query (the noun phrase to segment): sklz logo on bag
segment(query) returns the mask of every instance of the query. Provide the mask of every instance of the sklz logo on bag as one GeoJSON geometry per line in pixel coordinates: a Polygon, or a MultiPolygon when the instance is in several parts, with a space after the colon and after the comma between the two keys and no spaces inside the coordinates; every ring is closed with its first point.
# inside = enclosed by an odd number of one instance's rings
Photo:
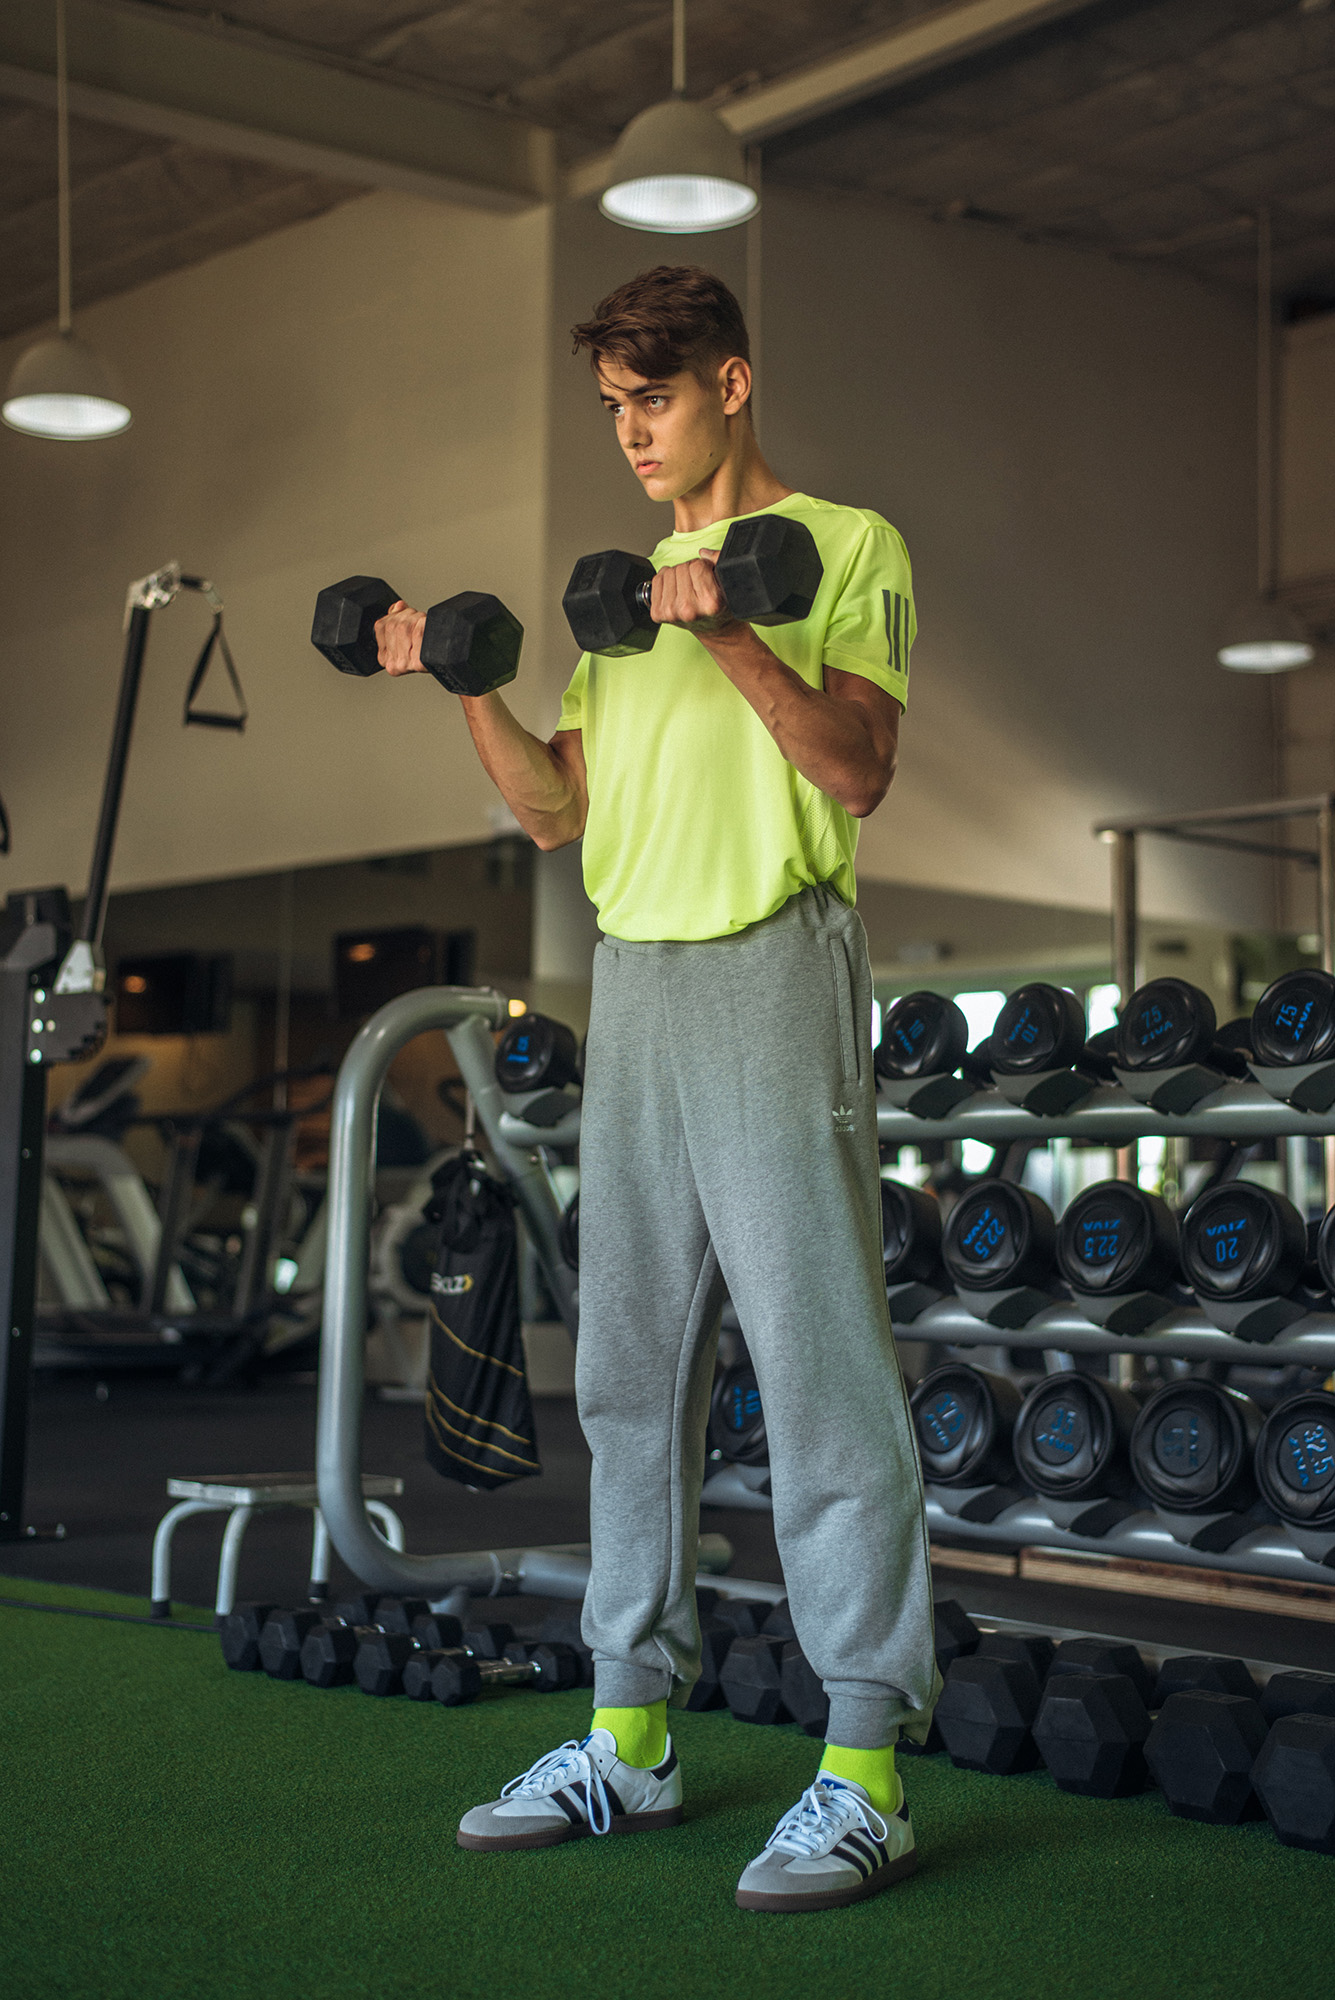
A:
{"type": "Polygon", "coordinates": [[[432,1274],[431,1283],[432,1292],[448,1296],[459,1296],[471,1290],[473,1285],[473,1275],[468,1273],[447,1275],[437,1272],[432,1274]]]}

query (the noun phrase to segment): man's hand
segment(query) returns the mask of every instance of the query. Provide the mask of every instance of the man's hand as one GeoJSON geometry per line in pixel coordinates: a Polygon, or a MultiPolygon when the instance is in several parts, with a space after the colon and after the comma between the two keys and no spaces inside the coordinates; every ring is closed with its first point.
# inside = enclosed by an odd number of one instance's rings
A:
{"type": "Polygon", "coordinates": [[[380,665],[392,676],[424,671],[420,655],[420,648],[426,620],[425,615],[400,600],[396,600],[384,617],[376,621],[375,627],[380,665]]]}
{"type": "Polygon", "coordinates": [[[725,598],[716,576],[717,550],[703,549],[698,558],[657,571],[653,581],[650,609],[656,623],[682,626],[701,639],[740,630],[740,622],[728,611],[725,598]]]}

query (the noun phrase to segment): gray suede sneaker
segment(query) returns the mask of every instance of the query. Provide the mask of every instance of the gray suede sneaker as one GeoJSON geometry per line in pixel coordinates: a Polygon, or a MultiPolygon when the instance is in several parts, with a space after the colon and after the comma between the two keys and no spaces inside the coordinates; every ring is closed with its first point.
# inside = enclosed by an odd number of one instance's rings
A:
{"type": "Polygon", "coordinates": [[[914,1873],[917,1863],[913,1830],[900,1783],[900,1807],[887,1819],[872,1808],[865,1792],[857,1785],[821,1772],[793,1809],[779,1822],[761,1854],[744,1869],[736,1893],[736,1904],[743,1909],[788,1913],[829,1909],[867,1898],[914,1873]]]}
{"type": "Polygon", "coordinates": [[[628,1765],[618,1758],[615,1737],[601,1727],[579,1742],[571,1740],[540,1759],[504,1788],[499,1799],[469,1810],[460,1822],[456,1841],[465,1849],[489,1851],[542,1848],[589,1835],[634,1833],[679,1825],[683,1820],[681,1776],[677,1758],[669,1737],[664,1761],[652,1771],[628,1765]]]}

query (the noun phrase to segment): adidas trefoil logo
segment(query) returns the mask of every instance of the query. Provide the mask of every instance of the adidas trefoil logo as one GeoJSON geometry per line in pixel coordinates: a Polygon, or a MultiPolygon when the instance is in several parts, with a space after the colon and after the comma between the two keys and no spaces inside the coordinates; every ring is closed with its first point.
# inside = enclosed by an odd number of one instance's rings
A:
{"type": "Polygon", "coordinates": [[[850,1133],[854,1130],[856,1114],[855,1108],[841,1105],[833,1109],[831,1113],[834,1131],[844,1133],[850,1133]]]}

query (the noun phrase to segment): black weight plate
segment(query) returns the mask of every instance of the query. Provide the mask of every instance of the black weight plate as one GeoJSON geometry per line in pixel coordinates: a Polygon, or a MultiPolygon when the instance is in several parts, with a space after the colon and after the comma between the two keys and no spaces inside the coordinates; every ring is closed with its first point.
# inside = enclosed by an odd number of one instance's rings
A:
{"type": "Polygon", "coordinates": [[[1052,1277],[1056,1229],[1050,1208],[1032,1191],[1001,1179],[986,1179],[968,1190],[953,1207],[943,1229],[942,1258],[953,1283],[964,1288],[987,1291],[1026,1285],[1039,1285],[1052,1277]]]}
{"type": "Polygon", "coordinates": [[[746,1465],[763,1465],[769,1460],[764,1416],[755,1371],[749,1362],[742,1361],[723,1371],[714,1387],[708,1429],[708,1447],[729,1462],[746,1465]]]}
{"type": "Polygon", "coordinates": [[[1214,1041],[1217,1016],[1208,995],[1188,982],[1174,978],[1160,978],[1138,988],[1119,1017],[1115,1033],[1115,1048],[1118,1066],[1132,1072],[1152,1072],[1207,1060],[1214,1041]]]}
{"type": "Polygon", "coordinates": [[[1058,1228],[1057,1257],[1062,1275],[1075,1290],[1095,1295],[1109,1295],[1136,1290],[1158,1291],[1173,1282],[1178,1273],[1178,1224],[1167,1204],[1159,1197],[1129,1182],[1112,1180],[1086,1187],[1067,1205],[1058,1228]]]}
{"type": "Polygon", "coordinates": [[[958,1068],[968,1048],[968,1020],[955,1001],[926,990],[904,995],[885,1010],[875,1061],[877,1074],[887,1079],[902,1080],[953,1073],[958,1068]]]}
{"type": "Polygon", "coordinates": [[[1263,1497],[1283,1520],[1295,1526],[1325,1527],[1335,1524],[1335,1396],[1326,1391],[1309,1391],[1287,1400],[1270,1414],[1256,1443],[1255,1473],[1263,1497]]]}
{"type": "Polygon", "coordinates": [[[1139,1412],[1131,1438],[1131,1465],[1138,1485],[1161,1507],[1186,1514],[1244,1509],[1254,1501],[1253,1450],[1262,1425],[1262,1413],[1249,1397],[1213,1382],[1197,1379],[1168,1383],[1154,1393],[1139,1412]]]}
{"type": "Polygon", "coordinates": [[[963,1363],[949,1363],[928,1373],[912,1393],[910,1404],[924,1477],[941,1486],[967,1486],[1003,1483],[1014,1474],[1010,1437],[1021,1403],[1020,1391],[1008,1377],[963,1363]]]}
{"type": "Polygon", "coordinates": [[[1251,1019],[1251,1048],[1258,1064],[1272,1066],[1306,1064],[1335,1056],[1335,975],[1317,968],[1305,968],[1281,975],[1262,993],[1251,1019]]]}
{"type": "Polygon", "coordinates": [[[557,1089],[576,1080],[578,1053],[574,1032],[565,1024],[540,1014],[526,1014],[513,1022],[502,1036],[496,1050],[495,1073],[500,1089],[509,1094],[522,1094],[542,1088],[557,1089]]]}
{"type": "Polygon", "coordinates": [[[1022,1479],[1045,1498],[1074,1500],[1103,1495],[1124,1495],[1132,1485],[1126,1456],[1138,1409],[1135,1400],[1118,1386],[1073,1372],[1064,1372],[1039,1382],[1025,1399],[1016,1422],[1012,1442],[1016,1466],[1022,1479]]]}
{"type": "Polygon", "coordinates": [[[995,1073],[1020,1076],[1071,1067],[1080,1055],[1086,1036],[1085,1012],[1078,998],[1067,990],[1041,981],[1018,988],[1004,1003],[989,1037],[989,1058],[995,1073]]]}
{"type": "Polygon", "coordinates": [[[881,1181],[884,1265],[886,1285],[910,1282],[925,1283],[939,1275],[942,1229],[941,1210],[935,1198],[922,1190],[894,1181],[881,1181]]]}
{"type": "Polygon", "coordinates": [[[1288,1295],[1301,1280],[1307,1260],[1307,1229],[1296,1208],[1281,1194],[1253,1183],[1234,1181],[1208,1189],[1195,1201],[1181,1224],[1181,1262],[1187,1282],[1202,1297],[1227,1302],[1288,1295]]]}

